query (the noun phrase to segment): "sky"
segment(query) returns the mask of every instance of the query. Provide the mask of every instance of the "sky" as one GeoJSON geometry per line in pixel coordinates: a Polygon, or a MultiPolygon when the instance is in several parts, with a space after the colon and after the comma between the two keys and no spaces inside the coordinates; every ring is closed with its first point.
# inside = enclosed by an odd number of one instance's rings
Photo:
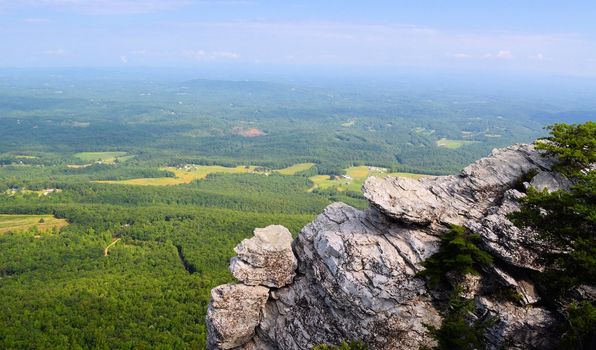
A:
{"type": "Polygon", "coordinates": [[[394,0],[388,1],[312,0],[0,0],[0,68],[17,67],[173,67],[196,68],[215,66],[246,67],[274,66],[289,67],[345,67],[353,69],[456,71],[494,73],[530,73],[596,77],[596,1],[552,0],[394,0]]]}

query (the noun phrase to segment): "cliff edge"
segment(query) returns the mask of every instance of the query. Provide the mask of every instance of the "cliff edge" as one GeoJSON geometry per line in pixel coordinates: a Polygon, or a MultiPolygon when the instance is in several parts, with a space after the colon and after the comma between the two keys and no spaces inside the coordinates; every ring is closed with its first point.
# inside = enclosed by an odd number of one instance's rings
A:
{"type": "Polygon", "coordinates": [[[518,202],[529,186],[552,191],[570,186],[566,178],[551,170],[555,160],[544,156],[531,145],[514,145],[494,152],[465,168],[459,175],[416,179],[370,177],[363,186],[363,192],[370,204],[369,210],[361,211],[341,203],[331,204],[293,240],[289,231],[280,225],[255,230],[255,236],[240,243],[236,248],[237,257],[232,259],[230,269],[239,283],[219,286],[213,289],[207,317],[209,349],[309,349],[318,344],[340,342],[344,340],[360,340],[373,349],[415,349],[435,345],[425,325],[440,326],[440,306],[448,297],[438,289],[430,290],[423,279],[415,275],[423,269],[420,263],[439,250],[439,238],[454,224],[465,226],[482,237],[482,249],[490,252],[496,262],[480,275],[453,282],[464,285],[464,292],[476,302],[472,317],[483,319],[495,316],[496,321],[484,333],[489,349],[550,349],[555,343],[556,316],[541,306],[539,293],[531,277],[534,271],[543,271],[538,258],[545,248],[533,232],[515,227],[505,215],[520,208],[518,202]],[[515,291],[521,300],[508,301],[494,292],[505,288],[515,291]]]}

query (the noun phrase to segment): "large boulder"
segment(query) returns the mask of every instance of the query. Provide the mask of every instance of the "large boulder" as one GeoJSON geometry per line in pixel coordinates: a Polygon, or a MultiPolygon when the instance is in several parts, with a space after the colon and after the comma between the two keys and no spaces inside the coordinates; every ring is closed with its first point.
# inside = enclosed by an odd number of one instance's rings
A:
{"type": "Polygon", "coordinates": [[[297,260],[293,253],[291,248],[292,238],[291,234],[287,228],[279,225],[271,225],[265,228],[258,228],[254,230],[254,237],[242,241],[234,250],[238,255],[231,260],[230,269],[234,277],[241,282],[247,285],[260,285],[271,287],[279,288],[291,283],[295,275],[295,271],[297,266],[297,260]]]}
{"type": "Polygon", "coordinates": [[[207,317],[208,337],[208,349],[232,349],[248,342],[254,337],[256,328],[261,320],[262,313],[269,295],[269,289],[261,286],[248,286],[241,284],[226,284],[214,288],[211,292],[211,302],[209,306],[207,317]]]}
{"type": "Polygon", "coordinates": [[[275,344],[277,349],[309,349],[316,344],[333,343],[347,339],[358,339],[370,344],[375,349],[410,349],[425,345],[432,345],[433,341],[426,333],[424,324],[439,324],[440,318],[422,279],[414,277],[423,268],[418,264],[437,250],[438,238],[418,230],[403,227],[374,212],[363,212],[341,203],[331,205],[310,224],[305,227],[294,243],[294,247],[299,260],[299,274],[294,284],[273,292],[266,308],[264,320],[259,327],[259,336],[268,343],[275,344]]]}

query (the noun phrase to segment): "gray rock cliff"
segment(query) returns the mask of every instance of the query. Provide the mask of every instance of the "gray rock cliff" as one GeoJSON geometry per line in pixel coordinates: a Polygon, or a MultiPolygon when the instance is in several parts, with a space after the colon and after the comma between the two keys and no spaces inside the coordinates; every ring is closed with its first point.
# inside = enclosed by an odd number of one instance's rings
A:
{"type": "Polygon", "coordinates": [[[234,277],[241,282],[247,285],[260,285],[279,288],[291,283],[295,275],[295,271],[297,266],[297,260],[292,251],[291,245],[292,241],[291,233],[285,227],[278,225],[272,225],[265,228],[259,228],[255,229],[253,238],[243,240],[235,249],[237,257],[232,258],[231,262],[230,269],[234,277]]]}
{"type": "Polygon", "coordinates": [[[467,167],[459,175],[434,177],[417,180],[402,178],[368,178],[362,190],[370,205],[369,209],[361,211],[341,203],[331,204],[292,241],[289,231],[279,225],[255,230],[255,237],[243,241],[235,250],[238,256],[232,259],[231,270],[240,283],[214,288],[207,318],[209,349],[308,349],[321,343],[337,343],[343,340],[361,340],[372,349],[416,349],[434,344],[424,324],[439,326],[441,322],[438,306],[446,296],[428,289],[424,280],[415,275],[423,269],[420,263],[438,250],[440,237],[453,224],[462,225],[481,235],[483,247],[493,255],[497,262],[479,277],[470,277],[452,283],[464,283],[466,296],[476,300],[475,318],[498,316],[498,321],[487,330],[486,337],[490,349],[549,349],[554,343],[556,321],[551,312],[539,306],[540,295],[530,277],[532,273],[543,269],[537,259],[544,247],[533,232],[516,228],[505,215],[519,208],[518,200],[525,196],[523,190],[529,186],[554,190],[570,186],[565,178],[552,172],[553,160],[544,156],[531,145],[517,145],[495,151],[467,167]],[[500,288],[513,288],[523,298],[518,302],[499,300],[493,292],[500,288]]]}

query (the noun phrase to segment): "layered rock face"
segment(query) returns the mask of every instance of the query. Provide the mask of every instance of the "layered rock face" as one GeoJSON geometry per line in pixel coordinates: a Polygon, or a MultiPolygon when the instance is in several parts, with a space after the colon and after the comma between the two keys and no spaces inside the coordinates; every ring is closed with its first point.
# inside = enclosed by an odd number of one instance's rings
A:
{"type": "Polygon", "coordinates": [[[445,293],[427,288],[424,280],[415,275],[422,270],[421,263],[439,249],[439,238],[453,224],[462,225],[481,235],[484,248],[494,256],[496,263],[484,272],[482,277],[469,277],[452,283],[463,283],[466,296],[476,300],[476,311],[472,317],[483,318],[497,316],[498,320],[485,334],[490,349],[550,349],[554,343],[556,320],[549,311],[538,306],[539,296],[531,278],[532,272],[543,270],[537,258],[543,249],[535,234],[515,227],[505,215],[519,208],[518,200],[525,196],[524,189],[531,186],[553,190],[570,186],[566,179],[552,172],[553,160],[545,157],[529,145],[517,145],[498,150],[465,168],[460,175],[426,178],[419,180],[400,178],[368,178],[362,191],[371,204],[369,210],[361,211],[341,203],[331,204],[292,241],[289,231],[279,225],[255,230],[255,237],[243,241],[235,250],[238,256],[232,259],[231,270],[240,283],[214,288],[207,318],[209,334],[209,349],[308,349],[322,343],[338,343],[344,340],[361,340],[372,349],[415,349],[434,345],[424,324],[440,326],[440,305],[445,302],[445,293]],[[513,289],[523,297],[519,303],[504,300],[494,292],[504,288],[513,289]]]}
{"type": "Polygon", "coordinates": [[[247,285],[260,285],[279,288],[291,283],[295,275],[295,271],[297,266],[297,260],[294,255],[291,248],[292,239],[291,234],[285,227],[278,225],[272,225],[266,228],[259,228],[255,229],[253,238],[245,240],[235,248],[235,252],[239,255],[231,260],[230,270],[235,278],[247,285]]]}

